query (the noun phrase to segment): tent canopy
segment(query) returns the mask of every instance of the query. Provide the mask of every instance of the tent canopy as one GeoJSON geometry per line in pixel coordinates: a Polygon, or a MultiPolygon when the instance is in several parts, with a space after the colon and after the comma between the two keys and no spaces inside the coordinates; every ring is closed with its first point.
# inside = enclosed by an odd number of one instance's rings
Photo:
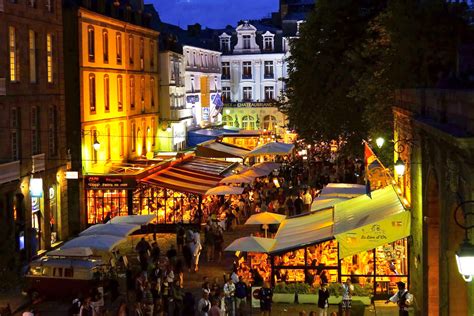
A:
{"type": "Polygon", "coordinates": [[[74,257],[88,257],[93,255],[93,250],[89,247],[78,247],[76,248],[60,249],[56,249],[47,253],[48,256],[55,256],[74,257]]]}
{"type": "Polygon", "coordinates": [[[263,162],[255,164],[250,168],[255,169],[267,170],[271,173],[273,170],[278,169],[279,169],[281,165],[280,163],[272,162],[263,162]]]}
{"type": "Polygon", "coordinates": [[[254,149],[248,153],[247,153],[246,157],[256,156],[267,155],[287,155],[291,154],[292,150],[294,149],[294,145],[293,144],[289,144],[277,142],[270,142],[265,144],[254,149]]]}
{"type": "Polygon", "coordinates": [[[321,196],[327,197],[340,198],[353,198],[361,195],[366,194],[366,186],[364,185],[353,184],[339,183],[330,183],[325,187],[321,190],[321,196]]]}
{"type": "Polygon", "coordinates": [[[132,233],[140,229],[140,225],[122,223],[116,224],[109,222],[105,224],[98,224],[91,226],[79,234],[80,236],[93,235],[109,235],[121,237],[127,237],[132,233]]]}
{"type": "Polygon", "coordinates": [[[284,221],[286,217],[285,215],[269,212],[262,212],[253,215],[249,217],[245,223],[245,225],[249,225],[253,224],[262,225],[279,224],[284,221]]]}
{"type": "Polygon", "coordinates": [[[117,216],[112,218],[108,223],[117,224],[124,224],[141,225],[145,225],[149,223],[157,217],[154,215],[126,215],[124,216],[117,216]]]}
{"type": "Polygon", "coordinates": [[[333,198],[324,196],[320,196],[316,198],[315,198],[311,206],[311,212],[312,212],[332,207],[338,203],[349,200],[347,199],[349,198],[333,198]]]}
{"type": "Polygon", "coordinates": [[[218,183],[233,184],[241,184],[243,183],[248,184],[252,183],[255,179],[256,178],[246,175],[242,174],[237,174],[226,177],[219,181],[221,182],[218,183]]]}
{"type": "Polygon", "coordinates": [[[267,176],[272,172],[267,170],[261,169],[255,169],[251,168],[241,173],[241,175],[248,176],[254,178],[262,177],[267,176]]]}
{"type": "Polygon", "coordinates": [[[201,157],[220,158],[244,158],[249,151],[249,150],[232,145],[213,140],[211,141],[205,142],[198,145],[196,149],[196,155],[201,157]]]}
{"type": "Polygon", "coordinates": [[[82,247],[87,247],[93,250],[110,251],[115,247],[121,243],[126,241],[126,238],[116,236],[106,235],[88,235],[84,236],[80,236],[69,241],[64,244],[60,249],[66,249],[82,247]]]}
{"type": "Polygon", "coordinates": [[[210,189],[206,192],[206,195],[226,195],[233,194],[235,195],[242,194],[244,190],[244,188],[240,187],[235,187],[223,185],[222,186],[218,186],[210,189]]]}
{"type": "Polygon", "coordinates": [[[275,245],[270,252],[274,253],[299,248],[303,246],[313,244],[327,240],[333,239],[333,210],[329,209],[315,213],[287,219],[282,222],[278,231],[275,237],[276,241],[275,245]]]}
{"type": "Polygon", "coordinates": [[[266,253],[271,250],[275,243],[275,239],[256,237],[251,236],[247,237],[243,237],[233,241],[224,251],[240,251],[260,253],[266,253]]]}

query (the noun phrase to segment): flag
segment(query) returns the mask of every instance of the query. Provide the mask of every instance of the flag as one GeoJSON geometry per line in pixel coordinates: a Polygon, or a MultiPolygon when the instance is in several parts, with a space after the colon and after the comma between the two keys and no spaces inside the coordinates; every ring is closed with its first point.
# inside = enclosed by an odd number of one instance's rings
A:
{"type": "Polygon", "coordinates": [[[222,101],[221,96],[219,93],[217,93],[214,98],[213,103],[215,106],[212,114],[211,114],[213,118],[220,114],[223,108],[224,104],[222,101]]]}
{"type": "Polygon", "coordinates": [[[365,172],[366,190],[366,194],[371,198],[371,185],[373,184],[377,188],[379,188],[389,184],[390,180],[385,169],[385,168],[373,151],[368,144],[364,140],[364,152],[365,172]]]}
{"type": "Polygon", "coordinates": [[[370,198],[372,199],[371,193],[371,189],[370,180],[368,180],[367,175],[365,179],[366,183],[366,195],[370,198]]]}

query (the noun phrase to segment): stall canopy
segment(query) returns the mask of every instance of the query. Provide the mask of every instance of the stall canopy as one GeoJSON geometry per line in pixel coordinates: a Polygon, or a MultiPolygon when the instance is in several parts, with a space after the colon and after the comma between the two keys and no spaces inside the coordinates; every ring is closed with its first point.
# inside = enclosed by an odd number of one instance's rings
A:
{"type": "Polygon", "coordinates": [[[372,192],[371,197],[364,195],[339,203],[334,206],[334,235],[339,244],[340,257],[342,258],[378,247],[379,246],[404,238],[410,235],[410,212],[406,211],[402,204],[398,195],[392,186],[389,186],[372,192]]]}
{"type": "Polygon", "coordinates": [[[115,224],[122,224],[141,225],[145,225],[149,223],[155,219],[157,217],[154,215],[128,215],[124,216],[117,216],[112,218],[108,223],[115,224]]]}
{"type": "Polygon", "coordinates": [[[126,238],[116,236],[106,235],[89,235],[85,236],[81,236],[73,239],[65,243],[60,249],[66,249],[82,247],[87,247],[93,250],[110,251],[121,243],[126,241],[126,238]]]}
{"type": "Polygon", "coordinates": [[[328,240],[333,239],[333,210],[331,209],[307,215],[287,219],[282,222],[278,231],[275,237],[276,241],[275,245],[271,250],[272,253],[276,253],[288,250],[294,249],[328,240]]]}
{"type": "Polygon", "coordinates": [[[326,197],[326,198],[330,197],[335,198],[353,198],[361,195],[366,194],[366,186],[364,185],[353,184],[341,183],[330,183],[322,189],[320,196],[326,197]]]}
{"type": "Polygon", "coordinates": [[[249,150],[235,146],[230,144],[219,142],[212,140],[199,144],[196,149],[196,155],[200,157],[219,158],[239,158],[243,159],[249,151],[249,150]]]}
{"type": "Polygon", "coordinates": [[[196,146],[201,143],[204,142],[211,140],[216,139],[220,136],[226,134],[238,134],[239,130],[227,129],[212,129],[208,128],[210,129],[202,129],[190,131],[187,134],[187,142],[189,147],[193,147],[196,146]]]}
{"type": "Polygon", "coordinates": [[[276,169],[279,169],[281,165],[280,163],[272,162],[262,162],[260,163],[254,164],[251,168],[255,170],[264,170],[269,172],[268,174],[272,172],[276,169]]]}
{"type": "Polygon", "coordinates": [[[141,228],[141,225],[131,224],[127,224],[123,223],[119,224],[114,224],[110,222],[106,224],[98,224],[91,226],[79,234],[80,236],[95,235],[109,235],[121,237],[126,237],[133,233],[141,228]]]}
{"type": "Polygon", "coordinates": [[[320,210],[327,208],[331,208],[332,207],[338,203],[349,200],[347,199],[349,198],[334,198],[322,196],[318,196],[320,197],[315,198],[311,206],[311,212],[317,211],[320,210]]]}
{"type": "Polygon", "coordinates": [[[256,148],[249,152],[246,156],[247,157],[255,156],[268,155],[286,155],[291,154],[292,150],[294,149],[294,145],[293,144],[289,144],[277,142],[270,142],[256,148]]]}
{"type": "Polygon", "coordinates": [[[266,253],[270,251],[273,247],[275,243],[275,239],[256,237],[251,236],[247,237],[243,237],[233,241],[224,251],[241,251],[259,253],[266,253]]]}
{"type": "Polygon", "coordinates": [[[236,194],[234,195],[242,194],[244,190],[244,188],[240,187],[236,187],[228,186],[222,185],[224,186],[219,186],[209,189],[206,193],[206,195],[227,195],[236,194]]]}
{"type": "Polygon", "coordinates": [[[286,216],[284,215],[279,214],[270,212],[262,212],[253,215],[249,217],[245,223],[245,225],[251,225],[253,224],[262,225],[279,224],[285,220],[286,216]]]}
{"type": "Polygon", "coordinates": [[[229,184],[248,184],[252,183],[255,179],[256,178],[247,175],[247,176],[242,173],[243,174],[237,174],[226,177],[221,180],[220,179],[220,183],[229,184]]]}
{"type": "Polygon", "coordinates": [[[93,255],[93,250],[89,247],[76,247],[78,248],[60,249],[56,249],[47,253],[48,256],[52,256],[71,257],[88,257],[93,255]]]}
{"type": "Polygon", "coordinates": [[[208,190],[218,185],[218,184],[223,178],[222,174],[229,170],[234,164],[226,162],[209,159],[198,158],[194,158],[174,166],[159,171],[141,180],[142,181],[157,186],[174,190],[175,191],[191,193],[201,195],[205,195],[208,190]]]}
{"type": "Polygon", "coordinates": [[[248,176],[254,178],[263,177],[267,176],[272,172],[267,170],[261,169],[255,169],[251,168],[241,173],[241,175],[248,176]]]}

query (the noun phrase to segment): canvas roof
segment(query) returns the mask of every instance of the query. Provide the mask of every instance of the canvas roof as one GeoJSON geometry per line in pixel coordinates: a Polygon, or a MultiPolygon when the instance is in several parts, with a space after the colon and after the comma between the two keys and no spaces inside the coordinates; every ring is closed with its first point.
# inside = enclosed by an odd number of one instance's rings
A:
{"type": "Polygon", "coordinates": [[[326,197],[341,198],[353,198],[361,195],[366,193],[366,186],[357,184],[339,183],[330,183],[322,189],[320,196],[326,197]]]}

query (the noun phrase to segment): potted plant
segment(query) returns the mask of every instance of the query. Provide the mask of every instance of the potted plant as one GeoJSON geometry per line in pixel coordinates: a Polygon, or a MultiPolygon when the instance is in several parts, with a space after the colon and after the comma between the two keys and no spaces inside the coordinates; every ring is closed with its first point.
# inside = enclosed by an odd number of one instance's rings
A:
{"type": "MultiPolygon", "coordinates": [[[[364,286],[357,284],[353,284],[354,290],[352,296],[352,301],[360,301],[367,306],[371,305],[372,284],[367,284],[364,286]]],[[[339,304],[342,300],[343,289],[341,284],[337,283],[331,283],[329,286],[330,297],[329,298],[329,304],[339,304]]]]}
{"type": "Polygon", "coordinates": [[[301,283],[296,286],[296,294],[297,292],[298,302],[301,304],[317,304],[318,302],[318,287],[313,287],[305,283],[301,283]]]}
{"type": "Polygon", "coordinates": [[[278,303],[294,303],[295,299],[295,284],[287,284],[283,282],[277,284],[276,285],[273,290],[273,302],[278,303]]]}

